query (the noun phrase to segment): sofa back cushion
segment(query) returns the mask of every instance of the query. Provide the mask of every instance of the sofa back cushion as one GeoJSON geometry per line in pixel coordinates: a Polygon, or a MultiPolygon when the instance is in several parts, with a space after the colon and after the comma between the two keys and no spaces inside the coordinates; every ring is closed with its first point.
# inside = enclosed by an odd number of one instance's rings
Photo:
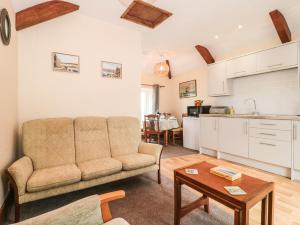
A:
{"type": "Polygon", "coordinates": [[[110,142],[111,152],[113,157],[118,156],[131,154],[138,153],[138,147],[141,141],[141,137],[140,124],[138,119],[137,118],[129,117],[112,117],[107,119],[109,138],[110,142]]]}
{"type": "Polygon", "coordinates": [[[75,163],[74,129],[73,124],[73,120],[68,118],[56,118],[52,119],[45,119],[35,120],[24,123],[23,128],[23,139],[22,141],[24,154],[32,159],[33,163],[34,169],[40,169],[58,166],[75,163]]]}
{"type": "Polygon", "coordinates": [[[76,158],[76,162],[78,163],[90,160],[93,160],[103,158],[111,157],[110,147],[109,142],[107,126],[107,122],[106,118],[98,117],[85,117],[83,118],[79,118],[75,119],[75,136],[76,158]]]}
{"type": "Polygon", "coordinates": [[[103,223],[102,212],[101,214],[99,196],[94,194],[93,196],[87,197],[60,208],[41,215],[21,222],[13,225],[102,225],[103,223]]]}

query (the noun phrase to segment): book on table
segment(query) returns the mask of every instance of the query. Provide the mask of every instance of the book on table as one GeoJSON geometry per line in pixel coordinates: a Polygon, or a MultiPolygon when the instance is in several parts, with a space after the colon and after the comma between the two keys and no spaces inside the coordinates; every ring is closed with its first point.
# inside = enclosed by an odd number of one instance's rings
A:
{"type": "Polygon", "coordinates": [[[224,178],[228,180],[233,181],[238,179],[241,178],[241,174],[242,175],[239,171],[229,168],[228,168],[221,166],[217,166],[219,167],[215,167],[211,169],[210,168],[210,173],[211,173],[224,178]]]}

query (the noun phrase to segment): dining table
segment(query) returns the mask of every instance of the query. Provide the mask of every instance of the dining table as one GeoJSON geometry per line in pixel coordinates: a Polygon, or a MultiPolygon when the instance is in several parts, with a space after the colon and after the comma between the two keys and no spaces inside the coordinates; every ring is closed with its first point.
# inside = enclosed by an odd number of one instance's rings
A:
{"type": "Polygon", "coordinates": [[[169,142],[169,131],[173,129],[178,128],[179,126],[178,120],[173,116],[169,117],[161,117],[159,121],[159,127],[162,132],[164,132],[164,145],[167,146],[169,142]]]}

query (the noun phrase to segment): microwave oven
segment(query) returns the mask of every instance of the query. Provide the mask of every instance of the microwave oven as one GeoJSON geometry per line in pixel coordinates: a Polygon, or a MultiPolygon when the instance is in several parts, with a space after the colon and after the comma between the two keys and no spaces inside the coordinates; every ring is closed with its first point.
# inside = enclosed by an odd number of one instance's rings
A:
{"type": "Polygon", "coordinates": [[[193,117],[199,117],[199,114],[209,114],[209,113],[211,106],[188,106],[187,108],[187,112],[188,116],[193,117]]]}

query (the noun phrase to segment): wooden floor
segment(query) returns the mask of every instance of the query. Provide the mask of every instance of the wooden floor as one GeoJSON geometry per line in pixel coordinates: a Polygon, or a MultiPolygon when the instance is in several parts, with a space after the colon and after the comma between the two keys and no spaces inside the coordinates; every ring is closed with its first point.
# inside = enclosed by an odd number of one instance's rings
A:
{"type": "MultiPolygon", "coordinates": [[[[300,182],[295,182],[290,180],[290,179],[279,176],[265,172],[245,166],[232,163],[222,160],[218,160],[214,158],[208,156],[202,155],[191,155],[183,156],[172,158],[162,160],[162,174],[172,179],[173,179],[173,171],[174,169],[198,162],[205,161],[209,162],[213,164],[227,166],[238,169],[243,173],[252,176],[268,181],[275,182],[275,225],[300,225],[300,182]]],[[[250,225],[260,225],[260,213],[261,205],[257,204],[250,212],[250,225]]],[[[231,210],[217,203],[216,203],[225,210],[232,214],[231,210]]]]}

